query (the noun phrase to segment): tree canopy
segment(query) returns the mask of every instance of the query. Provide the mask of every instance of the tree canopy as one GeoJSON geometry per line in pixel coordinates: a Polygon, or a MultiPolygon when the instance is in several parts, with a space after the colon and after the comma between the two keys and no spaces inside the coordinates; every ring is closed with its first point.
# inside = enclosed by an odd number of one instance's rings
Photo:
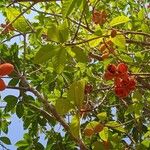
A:
{"type": "Polygon", "coordinates": [[[150,3],[146,0],[115,0],[55,0],[0,0],[1,15],[6,19],[1,23],[0,30],[0,89],[1,93],[8,89],[14,89],[19,92],[19,96],[8,93],[6,97],[0,99],[6,106],[0,106],[0,132],[3,136],[0,135],[0,147],[7,150],[7,145],[12,144],[7,134],[11,116],[16,114],[18,118],[22,120],[24,129],[27,131],[21,139],[15,143],[17,150],[78,150],[130,150],[134,149],[139,150],[146,150],[150,149],[150,20],[150,3]],[[39,138],[41,134],[45,135],[46,146],[39,142],[39,138]],[[8,78],[8,84],[5,83],[8,78]]]}

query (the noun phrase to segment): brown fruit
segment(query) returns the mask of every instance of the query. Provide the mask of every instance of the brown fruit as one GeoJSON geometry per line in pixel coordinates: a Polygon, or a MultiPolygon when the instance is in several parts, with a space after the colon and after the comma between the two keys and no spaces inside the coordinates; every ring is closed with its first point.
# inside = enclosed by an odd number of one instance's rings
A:
{"type": "Polygon", "coordinates": [[[105,52],[107,53],[103,53],[102,56],[101,56],[103,60],[107,59],[109,56],[109,52],[105,52]]]}
{"type": "Polygon", "coordinates": [[[98,133],[103,130],[104,126],[101,124],[100,124],[96,125],[96,127],[94,129],[94,133],[98,133]]]}
{"type": "Polygon", "coordinates": [[[85,129],[84,128],[84,132],[85,136],[92,136],[94,133],[95,132],[91,129],[87,129],[89,128],[85,129]]]}
{"type": "Polygon", "coordinates": [[[113,38],[117,35],[117,31],[113,29],[111,32],[111,37],[113,38]]]}
{"type": "Polygon", "coordinates": [[[0,81],[0,91],[1,91],[5,90],[6,86],[3,80],[1,78],[0,81]]]}
{"type": "Polygon", "coordinates": [[[1,64],[0,67],[0,76],[3,76],[11,74],[14,70],[14,66],[12,64],[8,63],[3,63],[5,64],[1,64]]]}

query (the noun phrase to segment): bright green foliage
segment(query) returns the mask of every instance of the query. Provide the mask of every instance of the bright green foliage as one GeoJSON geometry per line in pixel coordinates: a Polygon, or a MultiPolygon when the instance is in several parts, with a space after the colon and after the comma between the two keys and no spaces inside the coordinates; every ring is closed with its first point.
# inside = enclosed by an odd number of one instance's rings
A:
{"type": "MultiPolygon", "coordinates": [[[[31,31],[31,27],[29,26],[30,22],[29,24],[28,20],[26,20],[24,16],[22,16],[18,18],[13,24],[14,28],[15,28],[19,31],[25,33],[27,33],[30,29],[31,31]]],[[[18,9],[12,8],[6,8],[5,10],[7,17],[10,22],[14,21],[16,17],[18,17],[20,15],[20,11],[16,10],[18,9]]]]}
{"type": "MultiPolygon", "coordinates": [[[[145,0],[138,1],[132,0],[122,0],[118,1],[110,0],[64,0],[60,1],[48,0],[45,2],[42,0],[26,2],[23,0],[18,0],[22,2],[7,0],[0,0],[0,15],[2,18],[0,28],[0,63],[7,62],[13,64],[15,69],[13,73],[8,76],[0,77],[5,83],[7,87],[4,91],[0,91],[1,100],[0,103],[0,150],[10,145],[15,145],[17,150],[75,150],[82,149],[85,145],[87,150],[123,150],[127,149],[146,150],[150,149],[150,126],[149,122],[150,114],[150,24],[150,6],[149,1],[145,0]],[[136,79],[136,84],[135,89],[124,98],[118,97],[114,89],[114,80],[105,80],[104,75],[109,64],[118,64],[125,63],[128,67],[128,74],[136,79]],[[12,120],[12,115],[16,115],[23,124],[25,132],[21,139],[15,142],[9,138],[9,126],[12,120]],[[45,143],[41,142],[40,137],[42,133],[45,139],[45,143]],[[11,90],[15,90],[14,94],[11,90]]],[[[127,80],[121,83],[125,86],[130,82],[127,80]]]]}

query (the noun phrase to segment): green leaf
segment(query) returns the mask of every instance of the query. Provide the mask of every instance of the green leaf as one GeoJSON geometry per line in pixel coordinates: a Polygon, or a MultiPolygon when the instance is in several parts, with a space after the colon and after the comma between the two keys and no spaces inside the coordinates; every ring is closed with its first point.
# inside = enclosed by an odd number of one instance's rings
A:
{"type": "Polygon", "coordinates": [[[16,113],[19,119],[20,118],[23,116],[24,112],[23,101],[22,103],[21,101],[17,103],[16,108],[16,113]]]}
{"type": "Polygon", "coordinates": [[[55,105],[57,111],[60,115],[64,115],[69,112],[69,109],[70,111],[72,104],[71,106],[70,101],[67,101],[69,100],[64,98],[60,98],[56,100],[56,104],[55,105]]]}
{"type": "MultiPolygon", "coordinates": [[[[14,28],[15,28],[21,32],[26,33],[30,31],[31,29],[29,25],[29,23],[25,18],[24,16],[20,16],[13,24],[14,28]]],[[[21,12],[15,8],[5,8],[5,10],[7,17],[9,20],[11,22],[16,19],[17,16],[21,14],[21,12]]]]}
{"type": "Polygon", "coordinates": [[[107,141],[108,139],[108,127],[104,127],[102,131],[100,132],[99,133],[100,138],[104,141],[107,141]]]}
{"type": "Polygon", "coordinates": [[[99,125],[99,122],[95,121],[92,121],[87,124],[85,129],[90,129],[94,130],[97,125],[99,125]]]}
{"type": "Polygon", "coordinates": [[[114,129],[124,133],[125,132],[126,132],[124,128],[123,129],[123,125],[115,121],[110,121],[104,125],[106,125],[106,126],[114,129]]]}
{"type": "Polygon", "coordinates": [[[75,57],[77,60],[77,61],[85,63],[87,62],[88,58],[84,50],[84,49],[81,48],[77,46],[73,46],[75,47],[71,47],[72,52],[75,53],[75,57]]]}
{"type": "Polygon", "coordinates": [[[11,145],[11,142],[9,138],[7,137],[3,137],[5,136],[1,137],[0,138],[0,142],[1,140],[4,144],[11,145]]]}
{"type": "Polygon", "coordinates": [[[107,120],[107,113],[106,112],[102,112],[97,115],[97,116],[99,119],[100,120],[105,121],[103,120],[107,120]]]}
{"type": "Polygon", "coordinates": [[[76,4],[78,0],[65,0],[62,5],[62,11],[63,17],[65,17],[69,15],[70,13],[71,15],[71,13],[74,9],[75,8],[75,4],[76,4]]]}
{"type": "Polygon", "coordinates": [[[146,148],[150,148],[150,140],[143,140],[142,142],[142,146],[143,144],[146,148]]]}
{"type": "Polygon", "coordinates": [[[116,35],[113,39],[112,37],[112,42],[119,47],[124,48],[125,48],[126,40],[124,35],[116,35]]]}
{"type": "Polygon", "coordinates": [[[60,24],[58,28],[59,30],[59,40],[62,44],[63,43],[67,41],[69,37],[69,33],[68,24],[66,20],[61,24],[60,24]]]}
{"type": "Polygon", "coordinates": [[[128,17],[124,16],[119,16],[117,17],[112,19],[112,20],[109,25],[112,27],[118,25],[128,22],[130,19],[128,17]]]}
{"type": "Polygon", "coordinates": [[[73,102],[74,105],[80,108],[82,106],[84,99],[84,94],[85,84],[85,80],[81,79],[83,80],[76,81],[72,83],[68,91],[68,93],[67,97],[68,95],[67,99],[72,102],[73,102]]]}
{"type": "Polygon", "coordinates": [[[5,108],[5,111],[8,112],[14,108],[18,100],[17,97],[16,97],[12,95],[9,95],[5,97],[4,100],[6,103],[7,101],[7,104],[5,108]]]}
{"type": "Polygon", "coordinates": [[[81,137],[80,136],[80,120],[78,115],[77,115],[73,116],[73,117],[70,124],[70,129],[72,134],[77,138],[81,137]]]}
{"type": "Polygon", "coordinates": [[[59,48],[59,52],[58,50],[53,60],[54,68],[54,69],[58,74],[62,73],[63,70],[65,66],[66,59],[66,55],[67,53],[65,48],[64,47],[60,47],[62,48],[59,48]]]}
{"type": "Polygon", "coordinates": [[[15,146],[19,147],[23,147],[28,146],[28,145],[27,141],[23,140],[18,141],[15,145],[15,146]]]}
{"type": "Polygon", "coordinates": [[[68,24],[66,20],[63,22],[63,23],[58,26],[54,25],[56,24],[51,24],[49,28],[48,29],[47,33],[48,39],[49,40],[56,42],[64,43],[65,42],[68,40],[69,36],[68,24]]]}
{"type": "Polygon", "coordinates": [[[59,31],[57,26],[53,24],[48,28],[47,34],[48,38],[48,40],[49,40],[57,42],[60,42],[59,37],[59,31]]]}
{"type": "Polygon", "coordinates": [[[42,46],[36,54],[34,59],[34,63],[39,64],[44,63],[50,59],[55,55],[56,55],[56,53],[59,49],[60,47],[49,44],[42,46]]]}

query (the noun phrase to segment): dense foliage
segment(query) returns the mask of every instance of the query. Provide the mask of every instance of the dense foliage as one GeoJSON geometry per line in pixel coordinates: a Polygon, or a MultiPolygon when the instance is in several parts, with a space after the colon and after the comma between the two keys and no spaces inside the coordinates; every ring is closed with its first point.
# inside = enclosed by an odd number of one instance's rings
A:
{"type": "Polygon", "coordinates": [[[62,0],[0,0],[1,15],[5,18],[5,22],[1,22],[0,33],[0,59],[2,67],[0,65],[0,87],[1,93],[7,89],[14,89],[19,91],[19,96],[9,94],[0,101],[6,104],[0,111],[0,132],[4,134],[0,137],[0,146],[5,149],[11,144],[11,140],[7,135],[11,117],[15,113],[23,122],[23,126],[26,132],[22,138],[15,144],[18,150],[73,150],[77,149],[86,150],[130,150],[134,149],[139,150],[146,150],[150,149],[150,20],[150,5],[147,0],[62,0]],[[14,70],[11,74],[7,72],[6,63],[14,66],[14,70]],[[41,134],[45,135],[46,146],[39,142],[39,138],[41,134]],[[7,77],[9,81],[8,85],[3,84],[7,77]]]}

